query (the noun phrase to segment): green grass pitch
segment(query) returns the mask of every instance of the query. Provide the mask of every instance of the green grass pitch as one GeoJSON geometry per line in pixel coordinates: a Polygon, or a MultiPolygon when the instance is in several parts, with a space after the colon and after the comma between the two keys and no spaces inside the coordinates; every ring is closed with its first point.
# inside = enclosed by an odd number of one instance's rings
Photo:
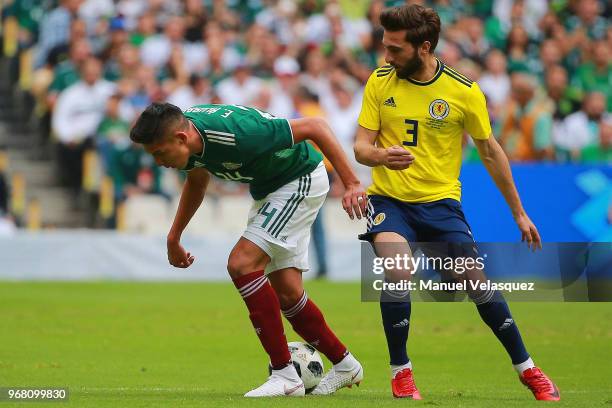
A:
{"type": "MultiPolygon", "coordinates": [[[[480,319],[472,304],[413,304],[409,350],[415,369],[415,378],[424,401],[393,400],[390,393],[387,355],[377,303],[360,303],[359,285],[345,283],[307,282],[309,295],[323,310],[330,325],[364,365],[365,379],[360,388],[344,389],[329,397],[308,396],[302,399],[244,400],[242,394],[263,382],[267,375],[267,360],[250,325],[245,306],[230,283],[0,283],[0,386],[59,386],[70,388],[70,400],[65,403],[0,403],[0,408],[11,406],[128,407],[185,407],[236,406],[274,407],[332,406],[336,407],[383,406],[521,407],[541,406],[519,382],[501,346],[480,319]]],[[[557,382],[563,400],[556,406],[579,407],[612,407],[612,304],[544,303],[512,303],[511,307],[533,359],[557,382]]],[[[298,340],[298,336],[285,324],[288,340],[298,340]]]]}

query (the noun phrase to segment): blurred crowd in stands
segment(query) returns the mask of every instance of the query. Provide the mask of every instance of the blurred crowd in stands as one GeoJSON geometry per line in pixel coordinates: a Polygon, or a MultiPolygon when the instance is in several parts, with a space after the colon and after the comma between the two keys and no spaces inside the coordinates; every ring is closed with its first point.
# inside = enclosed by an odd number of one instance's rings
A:
{"type": "MultiPolygon", "coordinates": [[[[152,101],[168,101],[184,109],[196,104],[213,103],[250,105],[282,117],[325,116],[350,158],[364,84],[374,68],[384,64],[379,17],[381,10],[404,2],[376,0],[11,0],[3,10],[3,21],[10,17],[18,22],[19,53],[31,52],[31,78],[28,91],[35,102],[34,114],[46,141],[56,146],[57,162],[64,182],[78,191],[82,187],[84,151],[95,148],[105,173],[112,177],[117,200],[139,193],[163,193],[163,173],[142,150],[129,142],[128,133],[132,121],[152,101]]],[[[612,53],[611,1],[595,0],[436,0],[432,1],[408,1],[434,7],[443,19],[442,37],[436,52],[441,60],[479,83],[487,98],[495,135],[513,162],[547,161],[561,163],[612,163],[612,53]]],[[[478,161],[477,153],[465,135],[465,161],[478,161]]],[[[360,168],[361,176],[367,182],[368,169],[360,168]]],[[[235,187],[221,186],[225,193],[235,187]]]]}

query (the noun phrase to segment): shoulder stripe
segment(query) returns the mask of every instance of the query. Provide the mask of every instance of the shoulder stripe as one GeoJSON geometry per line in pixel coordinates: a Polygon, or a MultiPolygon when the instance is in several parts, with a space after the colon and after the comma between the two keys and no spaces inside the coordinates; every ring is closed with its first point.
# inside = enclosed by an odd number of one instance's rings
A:
{"type": "Polygon", "coordinates": [[[394,68],[390,65],[385,65],[375,70],[377,77],[380,77],[388,75],[394,68]]]}
{"type": "Polygon", "coordinates": [[[234,146],[236,145],[235,135],[231,133],[209,130],[205,130],[205,135],[206,133],[207,138],[210,142],[234,146]]]}
{"type": "Polygon", "coordinates": [[[377,75],[375,76],[379,77],[383,77],[388,75],[395,70],[393,69],[395,68],[389,68],[391,69],[381,70],[376,71],[377,75]]]}
{"type": "Polygon", "coordinates": [[[471,82],[467,82],[467,81],[457,76],[449,71],[445,70],[444,73],[450,77],[466,86],[471,88],[472,84],[471,82]]]}
{"type": "Polygon", "coordinates": [[[208,139],[212,139],[221,140],[229,142],[235,143],[235,139],[230,137],[221,136],[209,134],[207,134],[208,139]]]}
{"type": "Polygon", "coordinates": [[[468,82],[472,83],[475,82],[463,74],[460,73],[451,67],[445,66],[446,69],[450,72],[463,79],[468,82]]]}
{"type": "Polygon", "coordinates": [[[211,130],[205,130],[206,135],[207,134],[221,136],[219,137],[235,138],[235,134],[217,131],[211,130]]]}
{"type": "Polygon", "coordinates": [[[209,140],[213,140],[224,141],[230,143],[235,144],[235,140],[233,139],[222,137],[211,135],[207,135],[209,140]]]}
{"type": "Polygon", "coordinates": [[[226,145],[231,146],[236,146],[236,144],[232,142],[229,142],[216,139],[210,138],[207,140],[211,143],[214,143],[226,145]]]}

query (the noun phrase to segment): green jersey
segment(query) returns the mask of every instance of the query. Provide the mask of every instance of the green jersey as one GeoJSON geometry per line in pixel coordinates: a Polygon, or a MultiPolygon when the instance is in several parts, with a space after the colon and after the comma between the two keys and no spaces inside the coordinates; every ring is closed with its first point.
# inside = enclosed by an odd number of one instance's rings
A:
{"type": "Polygon", "coordinates": [[[200,166],[221,178],[250,184],[250,193],[255,200],[259,200],[286,184],[314,170],[322,160],[322,156],[306,141],[294,144],[292,132],[288,121],[257,109],[236,105],[195,105],[183,113],[195,126],[202,138],[204,147],[201,155],[192,155],[183,171],[189,171],[200,166]]]}

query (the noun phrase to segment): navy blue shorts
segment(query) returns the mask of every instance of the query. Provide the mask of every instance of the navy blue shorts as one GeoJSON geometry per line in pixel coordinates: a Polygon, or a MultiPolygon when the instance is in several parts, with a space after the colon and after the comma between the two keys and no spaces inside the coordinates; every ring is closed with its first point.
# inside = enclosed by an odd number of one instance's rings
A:
{"type": "Polygon", "coordinates": [[[460,202],[453,199],[444,199],[427,203],[407,203],[386,196],[376,195],[370,195],[369,199],[367,217],[367,232],[358,236],[362,240],[371,241],[374,234],[381,232],[394,232],[402,236],[409,242],[443,242],[474,243],[471,230],[465,218],[460,202]]]}

